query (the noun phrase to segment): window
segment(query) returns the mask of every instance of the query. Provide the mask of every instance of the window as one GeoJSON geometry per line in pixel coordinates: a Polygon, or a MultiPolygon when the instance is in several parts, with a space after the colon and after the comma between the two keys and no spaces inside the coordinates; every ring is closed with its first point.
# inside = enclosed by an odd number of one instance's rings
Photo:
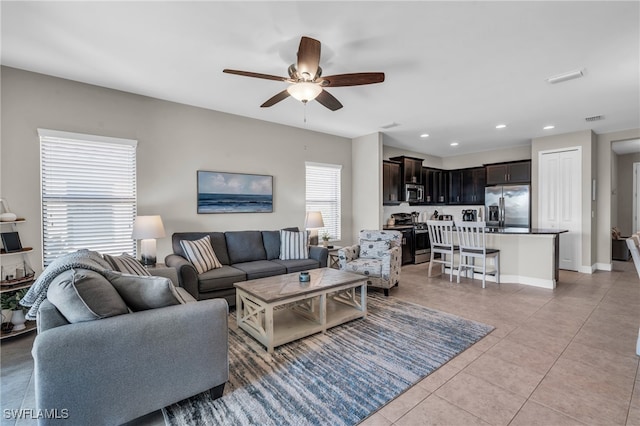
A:
{"type": "Polygon", "coordinates": [[[38,129],[40,140],[42,215],[43,237],[43,263],[45,267],[59,256],[84,248],[118,256],[124,252],[136,256],[136,245],[131,236],[132,227],[136,214],[136,149],[137,141],[38,129]]]}
{"type": "Polygon", "coordinates": [[[319,230],[319,236],[326,232],[329,234],[332,240],[341,240],[341,165],[326,164],[306,162],[306,211],[321,211],[325,227],[319,230]]]}

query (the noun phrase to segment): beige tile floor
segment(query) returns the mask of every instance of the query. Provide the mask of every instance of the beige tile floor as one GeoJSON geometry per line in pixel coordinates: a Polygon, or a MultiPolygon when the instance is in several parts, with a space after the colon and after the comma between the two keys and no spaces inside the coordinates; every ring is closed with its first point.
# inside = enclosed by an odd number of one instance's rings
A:
{"type": "MultiPolygon", "coordinates": [[[[562,271],[557,290],[548,290],[513,284],[488,284],[485,290],[478,281],[463,280],[462,284],[450,283],[447,279],[425,277],[428,264],[403,266],[401,286],[391,291],[392,296],[495,326],[493,332],[365,420],[362,425],[586,425],[640,425],[640,390],[639,357],[634,354],[640,323],[640,281],[631,262],[614,262],[614,272],[596,272],[591,275],[562,271]]],[[[34,408],[31,349],[34,335],[1,342],[1,409],[34,408]]],[[[161,415],[157,412],[135,423],[140,424],[163,424],[161,415]]],[[[2,426],[34,423],[7,419],[2,415],[2,426]]]]}

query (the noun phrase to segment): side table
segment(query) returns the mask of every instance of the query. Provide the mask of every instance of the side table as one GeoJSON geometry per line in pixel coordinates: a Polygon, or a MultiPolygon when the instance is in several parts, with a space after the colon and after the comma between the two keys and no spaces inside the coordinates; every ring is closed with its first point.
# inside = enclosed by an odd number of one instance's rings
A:
{"type": "Polygon", "coordinates": [[[333,246],[332,248],[328,248],[328,265],[330,268],[339,269],[339,263],[338,250],[344,247],[340,246],[333,246]]]}
{"type": "Polygon", "coordinates": [[[169,267],[162,263],[158,263],[154,266],[146,266],[146,268],[152,276],[156,276],[168,278],[173,282],[175,286],[180,286],[177,271],[174,267],[169,267]]]}

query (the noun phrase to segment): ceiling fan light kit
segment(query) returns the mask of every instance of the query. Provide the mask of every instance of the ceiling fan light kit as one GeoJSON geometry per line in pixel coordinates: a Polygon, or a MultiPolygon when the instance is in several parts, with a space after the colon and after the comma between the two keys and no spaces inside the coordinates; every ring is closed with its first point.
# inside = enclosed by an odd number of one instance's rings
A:
{"type": "Polygon", "coordinates": [[[294,98],[301,102],[305,103],[316,98],[323,90],[317,83],[307,82],[299,82],[291,85],[287,88],[287,92],[294,98]]]}
{"type": "Polygon", "coordinates": [[[229,69],[224,69],[223,72],[237,75],[291,83],[289,87],[263,103],[260,107],[269,107],[291,96],[305,104],[309,101],[314,99],[330,110],[335,111],[344,106],[332,95],[324,87],[340,87],[373,84],[383,82],[385,78],[384,73],[376,72],[342,74],[322,77],[322,70],[319,65],[321,48],[321,43],[317,40],[307,37],[302,37],[300,43],[297,54],[298,62],[288,67],[289,78],[265,74],[229,69]]]}

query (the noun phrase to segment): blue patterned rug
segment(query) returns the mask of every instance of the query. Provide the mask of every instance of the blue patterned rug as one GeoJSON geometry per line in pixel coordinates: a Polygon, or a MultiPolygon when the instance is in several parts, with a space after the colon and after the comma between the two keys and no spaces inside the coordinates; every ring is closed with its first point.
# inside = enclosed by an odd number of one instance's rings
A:
{"type": "Polygon", "coordinates": [[[272,355],[267,354],[264,348],[236,326],[235,313],[230,316],[229,350],[230,376],[223,397],[213,401],[206,392],[162,409],[167,425],[355,425],[489,333],[493,327],[390,297],[386,298],[371,292],[368,298],[368,316],[331,329],[325,335],[319,334],[276,348],[272,355]]]}

